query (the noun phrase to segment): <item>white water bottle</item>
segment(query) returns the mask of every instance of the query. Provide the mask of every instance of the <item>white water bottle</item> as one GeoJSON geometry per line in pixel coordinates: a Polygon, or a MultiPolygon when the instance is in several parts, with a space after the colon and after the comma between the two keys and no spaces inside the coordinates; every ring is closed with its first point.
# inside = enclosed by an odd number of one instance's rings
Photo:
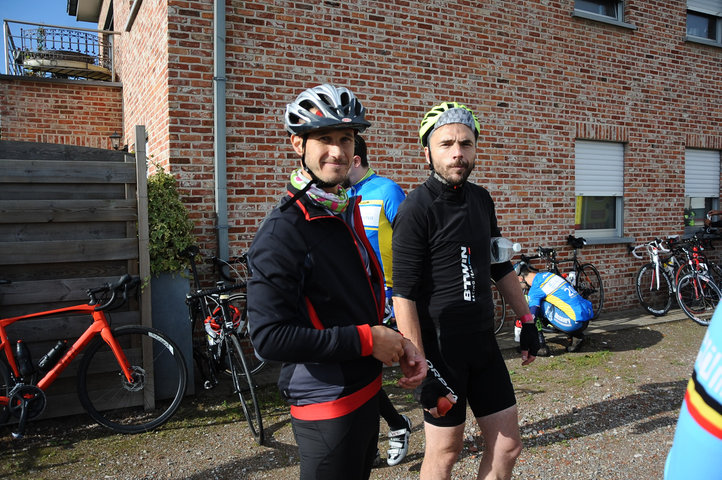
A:
{"type": "Polygon", "coordinates": [[[517,253],[521,252],[521,245],[518,243],[514,243],[503,237],[492,237],[490,242],[491,252],[491,264],[500,263],[508,261],[517,253]]]}

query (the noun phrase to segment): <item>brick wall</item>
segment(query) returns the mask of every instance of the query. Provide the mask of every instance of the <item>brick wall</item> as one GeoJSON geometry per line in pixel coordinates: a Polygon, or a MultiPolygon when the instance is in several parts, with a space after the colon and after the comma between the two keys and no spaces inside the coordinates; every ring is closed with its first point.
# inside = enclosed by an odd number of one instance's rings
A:
{"type": "Polygon", "coordinates": [[[109,135],[122,130],[122,88],[117,84],[104,84],[100,82],[91,82],[37,79],[1,75],[0,80],[0,139],[5,140],[52,143],[101,148],[112,148],[109,135]]]}
{"type": "MultiPolygon", "coordinates": [[[[303,89],[324,82],[348,86],[362,99],[373,125],[367,135],[373,167],[410,190],[428,175],[415,131],[424,112],[432,105],[451,98],[465,103],[479,115],[482,125],[476,170],[471,179],[487,187],[494,197],[503,231],[530,250],[539,245],[559,247],[565,254],[564,238],[574,230],[574,141],[584,139],[625,142],[625,234],[640,241],[683,231],[684,147],[722,149],[722,74],[722,49],[685,42],[686,1],[626,1],[625,21],[636,26],[635,30],[573,17],[574,1],[406,1],[292,2],[227,1],[227,58],[228,168],[231,247],[235,253],[248,246],[259,223],[280,197],[291,169],[299,165],[282,126],[283,107],[303,89]]],[[[160,1],[144,1],[131,34],[125,34],[122,71],[126,109],[125,130],[138,122],[157,126],[159,138],[168,137],[155,144],[155,128],[149,130],[149,153],[167,160],[176,174],[199,227],[197,233],[211,251],[213,247],[212,1],[169,0],[166,12],[160,1]]],[[[599,266],[607,292],[608,309],[634,306],[632,278],[640,263],[626,253],[626,244],[589,246],[582,255],[599,266]]],[[[115,11],[116,25],[124,25],[128,6],[119,6],[115,11]]]]}

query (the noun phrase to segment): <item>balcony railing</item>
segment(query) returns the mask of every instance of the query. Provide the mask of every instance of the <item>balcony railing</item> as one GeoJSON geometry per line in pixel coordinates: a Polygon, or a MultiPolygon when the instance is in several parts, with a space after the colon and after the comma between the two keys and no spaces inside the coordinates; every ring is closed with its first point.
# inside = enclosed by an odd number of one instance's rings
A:
{"type": "Polygon", "coordinates": [[[8,75],[113,81],[115,76],[113,61],[113,37],[120,32],[65,27],[9,20],[3,20],[5,40],[5,70],[8,75]]]}

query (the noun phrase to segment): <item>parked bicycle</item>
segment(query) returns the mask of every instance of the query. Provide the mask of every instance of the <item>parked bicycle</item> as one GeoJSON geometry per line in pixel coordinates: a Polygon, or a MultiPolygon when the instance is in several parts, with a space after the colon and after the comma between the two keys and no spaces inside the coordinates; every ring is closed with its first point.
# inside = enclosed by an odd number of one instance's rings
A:
{"type": "Polygon", "coordinates": [[[682,309],[692,320],[701,325],[707,326],[710,322],[717,305],[722,297],[722,293],[715,277],[720,278],[717,265],[709,261],[703,253],[705,242],[695,235],[690,241],[689,247],[684,250],[686,262],[678,271],[679,278],[676,284],[676,294],[678,303],[682,309]]]}
{"type": "Polygon", "coordinates": [[[5,359],[0,359],[0,424],[7,422],[10,416],[18,419],[18,426],[12,433],[13,438],[21,438],[24,434],[26,422],[40,415],[46,407],[46,391],[77,356],[84,350],[77,372],[77,390],[80,403],[94,420],[104,426],[121,433],[138,433],[153,429],[165,423],[178,408],[185,392],[187,372],[184,359],[177,345],[159,330],[134,324],[111,329],[109,311],[120,307],[126,303],[129,292],[140,282],[137,277],[124,275],[115,282],[87,290],[89,301],[84,304],[0,319],[0,351],[4,352],[5,359]],[[69,314],[82,314],[92,317],[92,323],[65,352],[66,342],[60,341],[37,365],[33,362],[29,351],[21,339],[16,340],[14,353],[6,328],[18,321],[54,317],[69,314]]]}
{"type": "Polygon", "coordinates": [[[637,298],[644,309],[654,316],[663,316],[670,310],[676,291],[676,283],[675,279],[682,263],[680,259],[684,252],[685,244],[677,242],[677,237],[669,237],[666,241],[658,239],[629,248],[633,256],[640,259],[644,259],[646,254],[650,261],[642,266],[638,271],[635,277],[635,286],[637,298]]]}
{"type": "MultiPolygon", "coordinates": [[[[212,389],[219,385],[221,377],[230,377],[233,394],[238,396],[244,416],[254,438],[258,444],[263,444],[264,438],[262,416],[256,394],[256,386],[253,376],[253,370],[258,371],[263,366],[253,353],[247,333],[245,278],[241,281],[228,285],[220,281],[215,288],[201,289],[195,259],[198,254],[197,248],[193,247],[186,252],[189,259],[194,281],[194,290],[186,296],[193,335],[193,356],[203,380],[204,389],[212,389]]],[[[227,266],[232,267],[228,262],[221,262],[227,266]]]]}
{"type": "Polygon", "coordinates": [[[535,259],[541,259],[545,261],[547,270],[563,277],[584,298],[592,303],[594,315],[591,319],[596,319],[602,311],[604,299],[604,290],[600,274],[596,267],[590,263],[581,263],[578,257],[578,250],[586,246],[586,240],[580,237],[578,238],[570,234],[567,238],[567,244],[573,248],[571,257],[558,260],[556,250],[552,248],[538,247],[537,254],[532,256],[521,255],[521,261],[531,265],[531,261],[535,259]],[[559,270],[559,265],[564,263],[572,263],[571,271],[563,273],[559,270]]]}

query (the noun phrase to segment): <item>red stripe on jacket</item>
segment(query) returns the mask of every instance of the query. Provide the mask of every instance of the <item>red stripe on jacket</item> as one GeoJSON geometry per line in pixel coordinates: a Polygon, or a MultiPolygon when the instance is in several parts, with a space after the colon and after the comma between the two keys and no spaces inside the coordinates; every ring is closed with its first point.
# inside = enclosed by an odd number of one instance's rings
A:
{"type": "Polygon", "coordinates": [[[379,375],[376,379],[366,386],[359,390],[347,396],[335,400],[301,406],[291,405],[291,415],[298,420],[312,421],[325,420],[342,417],[354,411],[363,405],[371,399],[380,391],[381,385],[382,375],[379,375]]]}

